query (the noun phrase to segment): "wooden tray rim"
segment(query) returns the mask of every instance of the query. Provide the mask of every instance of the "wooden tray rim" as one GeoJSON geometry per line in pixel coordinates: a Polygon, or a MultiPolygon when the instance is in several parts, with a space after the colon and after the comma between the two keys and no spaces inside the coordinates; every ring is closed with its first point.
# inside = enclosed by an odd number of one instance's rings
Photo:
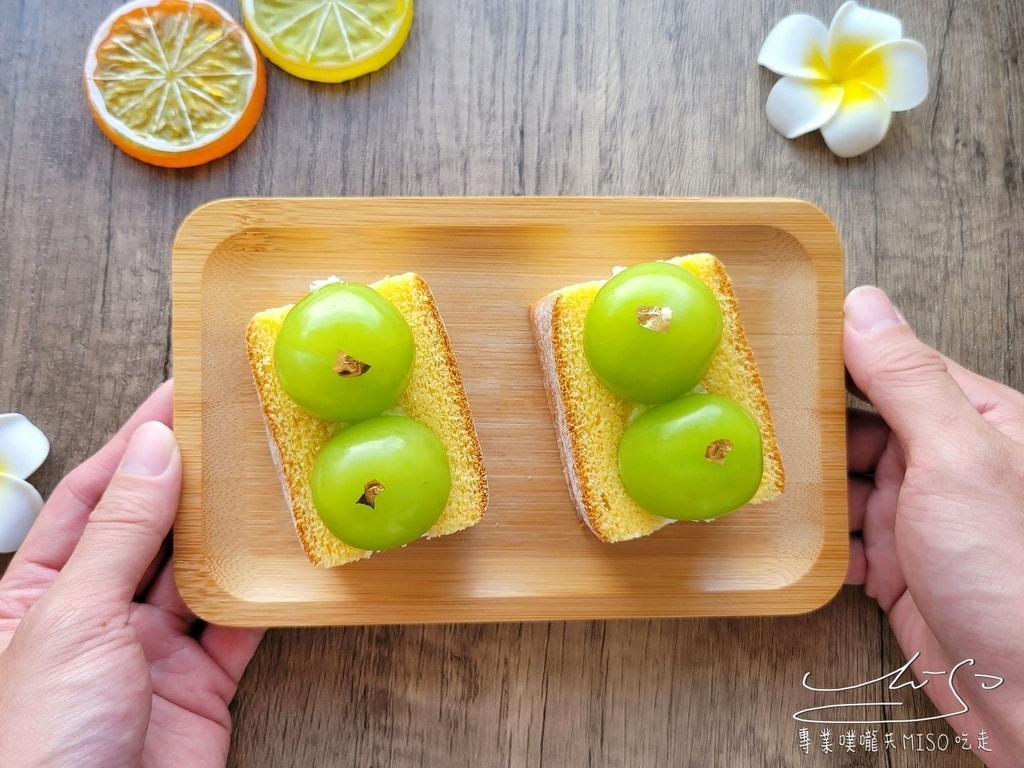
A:
{"type": "MultiPolygon", "coordinates": [[[[404,226],[438,227],[438,214],[444,212],[444,226],[487,229],[502,226],[557,224],[587,216],[599,216],[604,223],[618,218],[634,226],[669,220],[696,226],[763,226],[787,233],[804,247],[817,282],[843,286],[842,250],[836,226],[820,208],[807,201],[790,198],[497,196],[485,197],[233,197],[214,200],[195,209],[181,224],[172,247],[172,369],[176,379],[196,381],[202,393],[200,298],[205,263],[223,242],[247,230],[301,227],[342,229],[394,222],[395,206],[402,206],[404,226]]],[[[430,623],[781,615],[812,611],[831,601],[842,585],[848,558],[847,510],[824,508],[824,536],[818,559],[799,579],[775,590],[743,589],[696,593],[683,605],[638,606],[633,611],[601,611],[585,605],[567,612],[562,598],[538,596],[489,596],[483,617],[476,600],[466,605],[444,605],[430,623]],[[730,595],[729,605],[743,604],[744,610],[721,610],[721,596],[730,595]]],[[[310,604],[247,601],[236,596],[213,577],[205,547],[200,557],[174,555],[175,576],[183,598],[199,617],[225,625],[254,626],[315,626],[372,623],[409,623],[398,616],[394,621],[363,620],[358,616],[338,616],[339,608],[331,601],[320,601],[301,614],[282,620],[278,607],[310,604]]],[[[834,312],[834,298],[819,290],[817,300],[823,409],[831,422],[845,427],[845,386],[841,346],[842,316],[834,312]]],[[[182,552],[184,543],[202,541],[202,490],[195,481],[202,475],[202,454],[183,450],[183,485],[180,507],[174,528],[175,552],[182,552]]],[[[175,430],[183,447],[202,445],[201,419],[181,415],[183,400],[175,389],[175,430]]],[[[822,485],[846,481],[846,450],[822,457],[822,485]]]]}

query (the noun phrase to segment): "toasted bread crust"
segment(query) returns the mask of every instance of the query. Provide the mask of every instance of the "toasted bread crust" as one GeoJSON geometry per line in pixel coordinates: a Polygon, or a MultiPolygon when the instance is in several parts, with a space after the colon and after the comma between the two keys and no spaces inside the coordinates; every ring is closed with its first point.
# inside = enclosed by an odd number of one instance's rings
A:
{"type": "Polygon", "coordinates": [[[269,445],[287,503],[292,513],[297,535],[304,550],[313,564],[325,566],[350,562],[368,556],[368,552],[337,542],[336,546],[321,546],[317,543],[324,540],[326,528],[315,514],[311,515],[312,500],[309,488],[312,465],[317,451],[329,439],[332,429],[330,422],[313,417],[288,398],[278,383],[273,369],[273,349],[278,330],[291,305],[260,312],[251,319],[246,331],[247,352],[268,436],[269,445]]]}
{"type": "MultiPolygon", "coordinates": [[[[484,463],[469,404],[452,345],[426,281],[414,272],[381,280],[371,286],[391,301],[409,322],[416,343],[416,360],[410,382],[396,409],[425,424],[436,433],[446,447],[452,471],[452,490],[445,508],[425,538],[451,534],[478,523],[487,505],[488,495],[484,463]]],[[[246,329],[246,346],[259,401],[268,433],[269,443],[302,548],[311,562],[322,567],[332,567],[370,556],[371,552],[343,543],[328,530],[314,508],[310,490],[311,469],[317,452],[332,434],[335,426],[304,411],[285,394],[273,371],[273,347],[281,325],[291,305],[257,312],[246,329]]]]}
{"type": "MultiPolygon", "coordinates": [[[[633,414],[633,405],[612,394],[597,381],[585,359],[582,346],[582,320],[602,283],[597,281],[571,286],[547,295],[530,306],[530,316],[544,377],[544,383],[557,434],[568,490],[580,517],[597,537],[609,543],[645,536],[674,521],[654,515],[641,508],[628,496],[619,478],[617,467],[617,446],[633,414]]],[[[784,472],[771,415],[758,369],[741,324],[736,298],[724,267],[712,255],[698,254],[671,261],[700,277],[713,290],[723,310],[723,340],[701,385],[709,392],[738,400],[754,417],[762,434],[765,468],[761,484],[750,503],[764,502],[783,492],[784,472]]]]}
{"type": "MultiPolygon", "coordinates": [[[[421,334],[416,334],[418,364],[413,376],[419,380],[411,382],[399,404],[407,415],[425,423],[441,436],[450,455],[455,454],[462,481],[462,488],[453,490],[455,502],[451,501],[436,523],[424,536],[431,538],[456,532],[477,523],[488,505],[488,490],[483,456],[458,362],[448,334],[428,284],[419,274],[409,273],[395,280],[407,277],[411,281],[409,306],[401,307],[403,314],[416,312],[417,307],[425,316],[421,334]],[[444,400],[444,405],[428,397],[413,403],[418,383],[435,378],[441,386],[435,397],[444,400]],[[462,517],[456,514],[457,508],[463,511],[462,517]]],[[[397,305],[402,305],[402,293],[396,292],[388,297],[397,305]]],[[[373,285],[387,296],[389,292],[385,285],[373,285]]]]}
{"type": "Polygon", "coordinates": [[[728,357],[740,361],[742,387],[735,387],[723,380],[723,366],[715,364],[723,359],[721,350],[702,382],[709,392],[737,399],[754,416],[762,436],[765,469],[761,484],[750,503],[758,503],[769,500],[783,493],[785,482],[785,472],[770,408],[753,351],[750,346],[743,327],[738,302],[729,277],[724,267],[718,259],[706,254],[698,254],[704,258],[699,270],[692,257],[674,260],[704,280],[716,295],[722,308],[725,325],[722,344],[729,349],[728,357]]]}

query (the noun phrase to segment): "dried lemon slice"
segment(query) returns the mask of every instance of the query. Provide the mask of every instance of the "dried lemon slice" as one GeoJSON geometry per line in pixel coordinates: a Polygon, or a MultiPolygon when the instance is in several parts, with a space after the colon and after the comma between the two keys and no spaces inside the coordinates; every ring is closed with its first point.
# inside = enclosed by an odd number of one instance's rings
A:
{"type": "Polygon", "coordinates": [[[413,16],[413,0],[242,0],[242,15],[247,28],[266,57],[285,71],[304,79],[332,83],[345,81],[378,70],[395,57],[407,39],[413,16]]]}
{"type": "Polygon", "coordinates": [[[243,28],[219,7],[204,0],[136,0],[119,8],[99,27],[88,48],[84,72],[86,93],[91,110],[101,130],[124,152],[148,163],[168,167],[195,166],[225,155],[241,144],[254,128],[262,112],[265,95],[265,71],[262,60],[243,28]]]}

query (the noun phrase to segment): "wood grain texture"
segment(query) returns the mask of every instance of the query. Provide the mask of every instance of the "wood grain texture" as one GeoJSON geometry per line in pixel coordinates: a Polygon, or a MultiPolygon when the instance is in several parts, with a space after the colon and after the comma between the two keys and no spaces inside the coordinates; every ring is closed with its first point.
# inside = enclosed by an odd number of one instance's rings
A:
{"type": "MultiPolygon", "coordinates": [[[[81,0],[72,16],[60,0],[8,0],[0,19],[0,286],[0,409],[26,412],[53,439],[53,455],[34,480],[44,492],[99,445],[169,371],[170,251],[176,230],[189,211],[208,200],[235,195],[700,195],[785,196],[812,200],[836,222],[844,244],[846,286],[875,281],[890,292],[922,338],[987,376],[1024,388],[1024,198],[1021,50],[1024,14],[1016,0],[969,3],[879,0],[871,5],[900,14],[908,33],[927,46],[933,89],[923,106],[896,117],[888,139],[866,157],[845,161],[832,157],[816,134],[790,143],[773,133],[763,116],[764,101],[775,78],[755,65],[756,51],[770,26],[792,11],[829,18],[838,4],[821,0],[766,0],[762,3],[599,0],[421,0],[408,45],[387,69],[352,84],[334,87],[299,82],[272,68],[265,118],[238,152],[205,168],[175,172],[146,167],[117,152],[91,123],[78,82],[86,43],[115,0],[81,0]]],[[[882,616],[862,589],[847,588],[827,607],[806,616],[777,619],[682,620],[286,630],[269,633],[239,691],[232,765],[280,766],[346,763],[353,765],[538,766],[977,766],[965,754],[802,755],[791,713],[814,703],[799,682],[807,671],[851,681],[870,679],[903,663],[882,616]]]]}

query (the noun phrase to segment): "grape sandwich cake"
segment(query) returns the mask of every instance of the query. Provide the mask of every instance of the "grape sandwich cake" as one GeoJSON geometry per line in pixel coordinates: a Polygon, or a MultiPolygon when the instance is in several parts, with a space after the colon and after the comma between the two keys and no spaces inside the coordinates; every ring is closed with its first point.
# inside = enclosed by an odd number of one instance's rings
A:
{"type": "MultiPolygon", "coordinates": [[[[416,347],[411,376],[398,402],[397,411],[429,428],[440,440],[447,454],[451,477],[451,489],[441,514],[423,536],[429,538],[451,534],[477,524],[487,507],[488,493],[482,454],[458,365],[446,330],[426,281],[415,272],[387,277],[369,286],[397,308],[408,324],[416,347]]],[[[275,373],[274,346],[286,317],[294,304],[260,311],[250,320],[246,332],[247,351],[268,434],[272,457],[277,467],[301,546],[312,564],[330,568],[367,557],[375,551],[347,544],[331,532],[314,506],[311,482],[316,456],[337,430],[334,420],[317,417],[298,405],[284,390],[275,373]]]]}
{"type": "MultiPolygon", "coordinates": [[[[637,405],[610,391],[595,376],[584,349],[584,323],[604,280],[575,284],[553,292],[530,305],[530,317],[543,373],[548,402],[554,420],[567,486],[580,518],[600,540],[613,543],[645,536],[676,520],[650,513],[638,504],[625,488],[620,473],[618,450],[629,425],[637,418],[637,405]]],[[[710,254],[693,254],[668,261],[692,273],[711,289],[721,310],[721,339],[696,390],[735,401],[752,416],[761,440],[763,470],[749,503],[757,504],[779,496],[784,488],[785,475],[774,427],[758,368],[742,327],[737,302],[728,275],[719,260],[710,254]]],[[[723,454],[713,455],[709,444],[706,460],[723,463],[723,454]]],[[[679,494],[700,495],[702,488],[679,488],[679,494]]]]}

